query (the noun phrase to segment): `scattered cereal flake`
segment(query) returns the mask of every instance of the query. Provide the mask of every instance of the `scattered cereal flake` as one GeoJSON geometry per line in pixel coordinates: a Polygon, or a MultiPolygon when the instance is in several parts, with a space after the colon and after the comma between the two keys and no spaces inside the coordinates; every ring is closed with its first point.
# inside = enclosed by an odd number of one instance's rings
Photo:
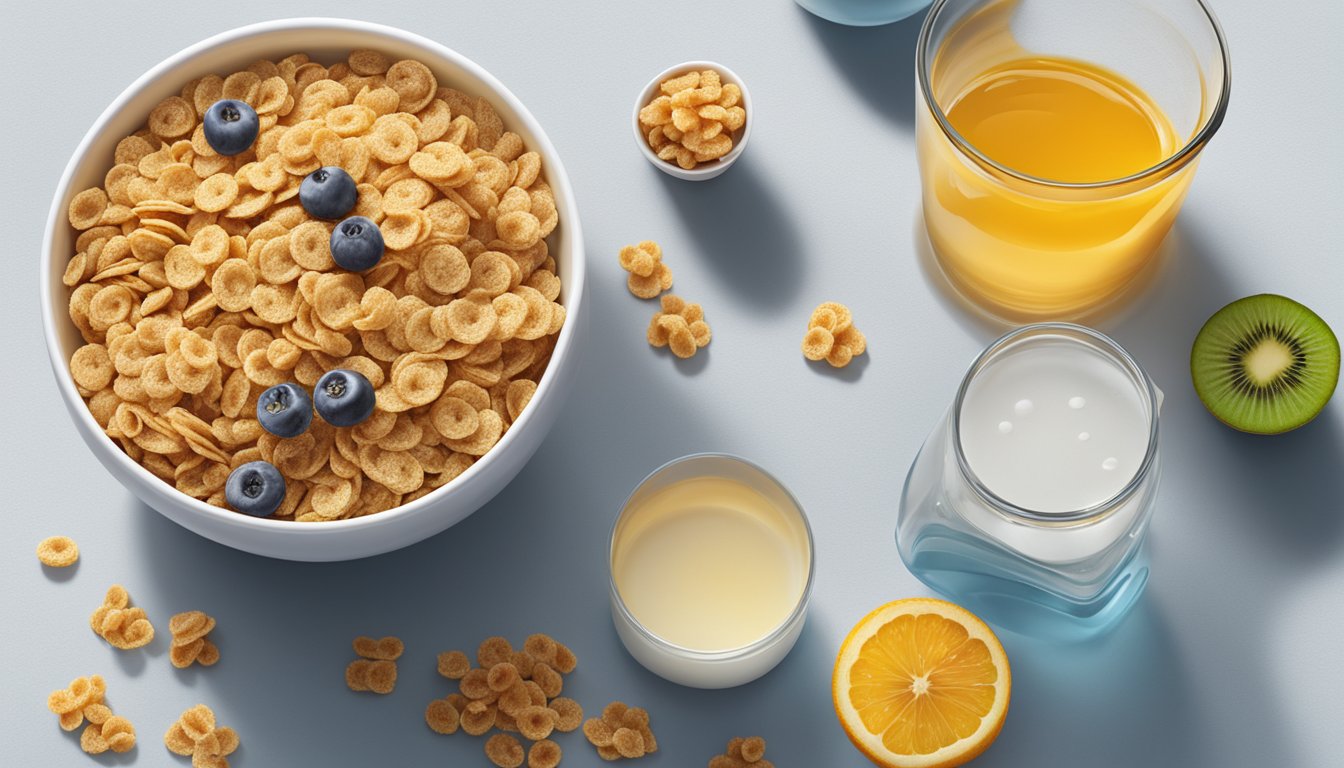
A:
{"type": "Polygon", "coordinates": [[[802,352],[807,359],[817,361],[825,359],[830,353],[834,345],[834,338],[831,332],[825,327],[817,326],[809,329],[804,336],[802,343],[802,352]]]}
{"type": "Polygon", "coordinates": [[[514,737],[504,734],[495,734],[488,739],[485,744],[485,752],[488,758],[492,763],[500,768],[518,768],[523,764],[525,756],[521,743],[514,737]]]}
{"type": "Polygon", "coordinates": [[[345,672],[345,677],[346,683],[350,690],[355,691],[365,691],[369,690],[368,676],[371,663],[368,659],[357,659],[348,665],[345,672]]]}
{"type": "Polygon", "coordinates": [[[604,708],[601,715],[603,721],[615,728],[620,726],[624,721],[625,714],[629,708],[626,704],[620,701],[613,701],[604,708]]]}
{"type": "Polygon", "coordinates": [[[173,616],[169,622],[169,629],[173,638],[169,653],[170,661],[175,667],[185,668],[197,662],[203,666],[212,666],[219,661],[219,649],[207,637],[216,625],[214,618],[200,611],[187,611],[173,616]]]}
{"type": "Polygon", "coordinates": [[[59,715],[58,722],[61,729],[68,732],[74,730],[84,723],[84,716],[80,710],[70,711],[59,715]]]}
{"type": "Polygon", "coordinates": [[[669,294],[662,297],[661,310],[653,315],[647,334],[648,342],[655,347],[667,347],[677,356],[684,359],[693,356],[697,350],[708,345],[712,338],[711,328],[703,319],[703,308],[698,304],[688,303],[676,295],[669,294]]]}
{"type": "Polygon", "coordinates": [[[395,662],[388,660],[377,660],[371,662],[368,668],[367,680],[370,691],[380,694],[388,694],[392,692],[397,680],[397,667],[395,662]]]}
{"type": "Polygon", "coordinates": [[[404,644],[399,638],[390,636],[384,637],[376,640],[365,636],[355,637],[352,644],[356,654],[366,659],[394,661],[400,657],[404,651],[404,644]]]}
{"type": "Polygon", "coordinates": [[[437,658],[437,670],[439,674],[448,679],[461,680],[471,669],[470,661],[464,652],[454,650],[440,653],[437,658]]]}
{"type": "Polygon", "coordinates": [[[867,347],[866,337],[853,324],[852,314],[849,308],[837,302],[824,302],[815,309],[809,319],[808,329],[803,338],[801,349],[806,358],[813,361],[826,360],[831,366],[839,368],[848,365],[855,356],[865,354],[867,347]]]}
{"type": "Polygon", "coordinates": [[[851,326],[835,334],[835,340],[837,344],[847,347],[854,356],[863,355],[866,351],[866,336],[855,327],[851,326]]]}
{"type": "Polygon", "coordinates": [[[753,736],[745,739],[740,746],[740,754],[742,759],[750,763],[754,763],[760,760],[764,755],[766,747],[765,741],[761,737],[753,736]]]}
{"type": "Polygon", "coordinates": [[[193,768],[228,768],[229,764],[227,757],[239,748],[240,740],[237,733],[230,727],[216,727],[214,714],[207,705],[199,704],[183,713],[164,735],[164,745],[175,754],[191,756],[193,768]]]}
{"type": "Polygon", "coordinates": [[[106,704],[100,703],[90,703],[84,707],[82,712],[83,717],[93,724],[100,725],[104,723],[112,714],[111,710],[106,704]]]}
{"type": "Polygon", "coordinates": [[[546,663],[538,663],[533,667],[532,681],[538,685],[547,699],[559,696],[563,689],[563,677],[546,663]]]}
{"type": "Polygon", "coordinates": [[[821,326],[834,333],[839,333],[852,326],[852,313],[846,305],[836,302],[822,302],[814,311],[809,323],[809,327],[821,326]]]}
{"type": "Polygon", "coordinates": [[[495,706],[478,700],[473,700],[467,704],[460,714],[460,723],[462,730],[471,735],[476,736],[482,735],[495,725],[497,710],[495,706]]]}
{"type": "Polygon", "coordinates": [[[487,675],[487,683],[489,688],[498,693],[504,693],[522,680],[517,669],[511,662],[499,662],[491,667],[487,675]]]}
{"type": "Polygon", "coordinates": [[[601,718],[591,718],[583,723],[583,732],[587,740],[595,746],[600,747],[611,746],[614,733],[614,728],[605,720],[601,718]]]}
{"type": "Polygon", "coordinates": [[[556,714],[555,729],[561,732],[571,732],[581,726],[583,719],[583,710],[581,706],[576,700],[566,697],[557,697],[550,701],[549,706],[556,714]]]}
{"type": "Polygon", "coordinates": [[[440,734],[453,734],[458,730],[460,721],[457,709],[453,707],[450,701],[446,698],[432,700],[427,707],[425,713],[426,722],[431,729],[440,734]]]}
{"type": "Polygon", "coordinates": [[[513,648],[507,639],[497,636],[487,638],[481,643],[477,652],[477,662],[479,666],[488,669],[496,664],[509,661],[513,648]]]}
{"type": "Polygon", "coordinates": [[[518,680],[509,689],[501,693],[496,703],[501,713],[507,714],[512,717],[516,716],[525,708],[534,704],[526,681],[518,680]]]}
{"type": "Polygon", "coordinates": [[[206,737],[215,730],[216,723],[213,711],[207,705],[199,704],[187,710],[180,716],[178,721],[181,725],[185,734],[194,741],[198,741],[206,737]]]}
{"type": "Polygon", "coordinates": [[[37,547],[37,557],[43,565],[56,568],[64,568],[75,564],[79,556],[78,547],[74,540],[66,536],[53,536],[42,540],[37,547]]]}
{"type": "Polygon", "coordinates": [[[558,715],[552,710],[546,707],[538,706],[528,706],[519,711],[515,717],[519,730],[524,737],[532,741],[537,741],[549,737],[555,726],[558,715]]]}
{"type": "Polygon", "coordinates": [[[191,755],[194,750],[195,743],[185,732],[179,720],[173,724],[166,733],[164,739],[165,746],[171,751],[180,755],[191,755]]]}
{"type": "Polygon", "coordinates": [[[134,727],[128,719],[112,714],[101,726],[101,737],[110,749],[116,753],[124,753],[135,747],[136,735],[134,727]]]}
{"type": "Polygon", "coordinates": [[[555,768],[560,764],[563,754],[561,748],[554,740],[544,739],[534,743],[528,750],[527,761],[528,768],[555,768]]]}
{"type": "Polygon", "coordinates": [[[612,744],[623,757],[632,759],[643,757],[645,753],[644,742],[643,738],[638,731],[623,727],[616,730],[612,739],[612,744]]]}
{"type": "Polygon", "coordinates": [[[90,623],[93,631],[114,647],[123,650],[127,650],[142,647],[152,641],[154,636],[154,629],[142,608],[129,606],[129,596],[124,588],[119,585],[115,585],[108,590],[103,603],[91,616],[90,623]]]}
{"type": "Polygon", "coordinates": [[[631,293],[639,298],[646,299],[656,298],[660,294],[672,287],[674,280],[672,270],[665,264],[659,263],[653,269],[652,273],[646,276],[630,275],[627,280],[627,286],[631,293]]]}
{"type": "Polygon", "coordinates": [[[109,744],[102,734],[101,727],[91,724],[84,729],[81,735],[80,742],[81,749],[88,754],[100,754],[109,750],[109,744]]]}
{"type": "Polygon", "coordinates": [[[474,700],[484,699],[490,695],[491,689],[488,683],[488,670],[478,667],[470,670],[460,679],[459,689],[463,695],[474,700]]]}
{"type": "Polygon", "coordinates": [[[169,619],[169,630],[172,636],[172,646],[178,646],[187,645],[205,637],[215,626],[215,620],[201,611],[195,610],[176,614],[169,619]]]}

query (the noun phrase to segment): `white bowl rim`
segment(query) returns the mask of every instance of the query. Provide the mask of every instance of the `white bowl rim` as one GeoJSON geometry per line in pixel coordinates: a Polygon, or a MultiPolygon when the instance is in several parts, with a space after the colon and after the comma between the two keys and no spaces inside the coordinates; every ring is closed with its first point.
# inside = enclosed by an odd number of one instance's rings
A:
{"type": "Polygon", "coordinates": [[[650,80],[640,91],[633,110],[632,123],[637,145],[646,159],[660,169],[676,177],[691,180],[698,180],[712,178],[724,172],[743,152],[747,144],[754,121],[750,95],[744,80],[730,68],[720,63],[708,60],[692,60],[668,67],[650,80]],[[706,69],[716,69],[727,83],[737,84],[742,94],[742,106],[748,114],[739,138],[727,154],[715,161],[700,163],[693,169],[684,169],[677,165],[659,158],[648,144],[647,137],[641,130],[639,119],[639,111],[650,102],[652,95],[663,81],[679,73],[706,69]]]}
{"type": "MultiPolygon", "coordinates": [[[[562,223],[575,246],[575,256],[569,275],[564,276],[568,317],[577,320],[583,293],[585,265],[581,227],[570,181],[557,152],[543,128],[523,103],[494,76],[464,55],[424,36],[388,25],[333,17],[296,17],[255,23],[220,32],[182,49],[148,70],[123,90],[96,119],[72,153],[55,191],[44,234],[40,266],[40,297],[44,334],[55,377],[67,404],[79,403],[85,407],[66,409],[85,423],[88,432],[105,441],[115,461],[148,482],[160,484],[179,502],[193,511],[228,525],[294,532],[328,533],[381,526],[401,517],[427,512],[437,501],[481,472],[512,443],[515,435],[525,429],[537,409],[528,407],[497,443],[458,477],[418,499],[375,514],[333,521],[303,522],[256,517],[207,504],[178,490],[130,458],[104,431],[94,419],[75,386],[56,331],[57,321],[51,299],[53,291],[53,236],[58,227],[67,226],[65,203],[77,168],[106,124],[137,94],[164,78],[180,65],[206,51],[261,34],[283,31],[310,31],[339,30],[372,33],[428,49],[459,66],[492,90],[490,95],[508,103],[535,138],[547,169],[547,181],[568,210],[569,218],[562,223]]],[[[559,359],[573,344],[575,322],[567,322],[561,329],[551,360],[559,359]]],[[[550,389],[554,366],[547,366],[532,399],[540,401],[550,389]]]]}

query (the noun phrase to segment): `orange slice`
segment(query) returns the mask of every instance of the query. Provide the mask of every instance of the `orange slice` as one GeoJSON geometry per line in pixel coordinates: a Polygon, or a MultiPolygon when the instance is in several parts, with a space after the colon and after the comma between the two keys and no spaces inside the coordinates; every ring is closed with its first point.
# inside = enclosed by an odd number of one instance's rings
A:
{"type": "Polygon", "coordinates": [[[983,621],[959,606],[937,599],[918,598],[893,601],[873,611],[857,624],[842,644],[833,674],[833,703],[840,722],[853,744],[876,764],[889,768],[948,768],[966,763],[982,753],[995,740],[1003,724],[1010,698],[1011,674],[1008,659],[998,639],[983,621]]]}

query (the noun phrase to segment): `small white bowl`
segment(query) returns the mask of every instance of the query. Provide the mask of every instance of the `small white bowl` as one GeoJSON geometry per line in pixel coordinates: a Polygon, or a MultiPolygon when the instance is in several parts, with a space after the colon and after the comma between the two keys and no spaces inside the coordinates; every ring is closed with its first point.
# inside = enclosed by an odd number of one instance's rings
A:
{"type": "Polygon", "coordinates": [[[730,69],[713,61],[689,61],[666,69],[651,80],[642,90],[634,106],[632,117],[632,125],[637,145],[645,158],[658,169],[676,178],[691,181],[701,181],[714,178],[725,172],[743,152],[750,136],[755,117],[749,93],[744,81],[730,69]],[[670,78],[693,71],[700,71],[710,69],[718,71],[724,84],[733,83],[741,89],[741,105],[746,113],[746,121],[742,128],[730,134],[734,142],[731,150],[721,158],[703,163],[690,170],[684,169],[675,163],[660,159],[649,145],[646,133],[642,130],[639,120],[639,111],[658,95],[662,82],[670,78]]]}
{"type": "Polygon", "coordinates": [[[40,271],[43,324],[57,386],[80,435],[111,474],[149,506],[203,537],[242,550],[271,557],[308,561],[349,560],[394,550],[427,538],[466,518],[504,488],[529,460],[556,419],[577,373],[576,335],[583,324],[584,259],[580,221],[569,179],[551,142],[525,106],[488,72],[467,58],[424,37],[391,27],[342,19],[304,18],[270,21],[231,30],[195,44],[165,60],[135,81],[102,113],[76,149],[58,185],[46,226],[40,271]],[[506,125],[542,155],[562,223],[550,245],[564,283],[560,300],[569,313],[548,367],[529,406],[496,446],[459,477],[424,497],[391,510],[359,518],[317,523],[301,523],[253,517],[212,506],[183,494],[131,459],[97,424],[76,389],[69,368],[69,357],[83,341],[67,314],[67,292],[61,279],[76,238],[66,219],[70,198],[79,190],[102,183],[118,139],[140,128],[153,106],[192,79],[211,73],[236,71],[263,57],[277,59],[301,50],[327,62],[358,48],[375,48],[396,57],[417,58],[432,69],[441,83],[490,98],[506,125]]]}
{"type": "Polygon", "coordinates": [[[778,479],[750,461],[729,454],[700,453],[673,460],[653,471],[637,486],[623,505],[611,529],[608,548],[609,592],[613,625],[625,649],[645,668],[669,681],[692,688],[721,689],[743,685],[764,675],[780,663],[796,644],[805,623],[816,566],[815,546],[811,528],[803,508],[778,479]],[[780,517],[801,541],[806,561],[806,575],[801,593],[789,614],[766,634],[741,647],[717,651],[707,651],[677,645],[644,626],[627,605],[616,583],[616,573],[620,533],[632,517],[636,502],[684,479],[714,477],[734,480],[758,492],[768,499],[780,517]]]}

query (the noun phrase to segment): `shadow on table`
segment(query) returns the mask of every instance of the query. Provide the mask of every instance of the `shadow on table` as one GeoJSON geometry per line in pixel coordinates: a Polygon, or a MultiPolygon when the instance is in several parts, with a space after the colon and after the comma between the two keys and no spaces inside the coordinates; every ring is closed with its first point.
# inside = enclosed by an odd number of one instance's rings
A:
{"type": "Polygon", "coordinates": [[[716,179],[699,182],[687,182],[659,172],[654,172],[685,221],[685,230],[696,240],[698,255],[744,303],[762,311],[777,312],[785,310],[802,287],[805,269],[802,236],[796,225],[797,215],[785,209],[778,195],[760,175],[747,153],[734,166],[716,179]]]}
{"type": "MultiPolygon", "coordinates": [[[[1091,768],[1130,768],[1141,765],[1200,765],[1199,708],[1168,622],[1149,595],[1141,600],[1132,613],[1113,633],[1082,644],[1054,644],[1009,633],[1001,634],[1013,668],[1012,704],[1000,737],[982,759],[989,765],[1087,766],[1091,768]]],[[[1271,711],[1262,720],[1247,712],[1247,721],[1261,728],[1274,721],[1271,711]]]]}
{"type": "Polygon", "coordinates": [[[1228,516],[1219,516],[1224,523],[1241,527],[1257,557],[1272,558],[1281,575],[1291,580],[1338,558],[1344,553],[1344,423],[1329,407],[1315,421],[1288,434],[1269,436],[1245,434],[1226,427],[1209,414],[1198,413],[1198,430],[1209,433],[1198,440],[1208,451],[1201,461],[1208,475],[1202,482],[1224,486],[1226,495],[1239,500],[1228,516]]]}
{"type": "Polygon", "coordinates": [[[78,560],[69,566],[61,567],[52,567],[45,564],[41,565],[41,570],[45,578],[54,583],[63,583],[72,580],[77,573],[80,567],[80,563],[78,560]]]}
{"type": "Polygon", "coordinates": [[[913,131],[916,92],[915,48],[925,14],[921,12],[892,24],[870,27],[852,27],[825,21],[800,7],[795,10],[804,15],[809,26],[843,79],[855,93],[866,101],[870,108],[888,121],[903,129],[913,131]]]}
{"type": "Polygon", "coordinates": [[[1230,517],[1218,515],[1217,523],[1242,526],[1253,541],[1252,549],[1276,560],[1277,566],[1296,572],[1314,568],[1322,561],[1339,555],[1344,546],[1344,426],[1339,401],[1328,407],[1315,421],[1290,433],[1273,436],[1250,435],[1228,428],[1206,412],[1190,384],[1189,350],[1203,323],[1224,304],[1258,291],[1252,287],[1232,284],[1219,265],[1219,257],[1205,246],[1197,225],[1179,223],[1164,245],[1172,250],[1166,268],[1148,292],[1124,311],[1110,331],[1136,358],[1164,392],[1163,420],[1171,425],[1167,439],[1201,447],[1199,459],[1177,458],[1186,470],[1206,474],[1198,481],[1228,498],[1239,499],[1230,517]]]}
{"type": "Polygon", "coordinates": [[[865,354],[852,358],[851,362],[842,368],[833,367],[826,360],[805,360],[805,364],[818,376],[828,377],[847,382],[855,382],[859,381],[870,362],[870,357],[865,351],[865,354]]]}

